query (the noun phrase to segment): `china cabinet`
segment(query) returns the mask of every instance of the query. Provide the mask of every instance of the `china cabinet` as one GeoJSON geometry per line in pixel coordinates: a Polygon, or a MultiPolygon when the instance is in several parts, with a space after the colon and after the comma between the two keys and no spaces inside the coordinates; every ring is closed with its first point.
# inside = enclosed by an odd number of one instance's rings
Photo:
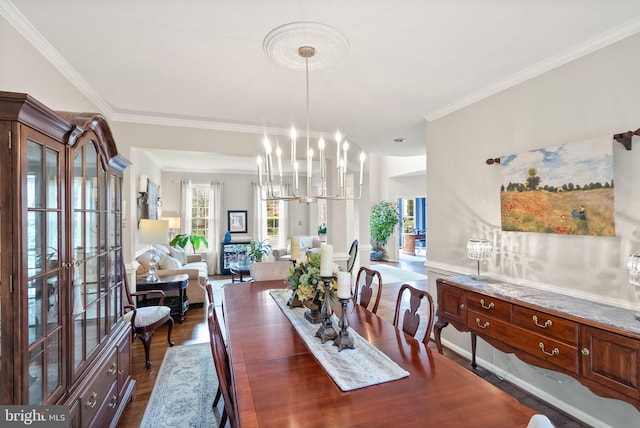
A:
{"type": "Polygon", "coordinates": [[[122,318],[125,274],[122,261],[122,188],[123,172],[130,162],[119,155],[106,120],[101,115],[54,112],[26,94],[0,92],[0,399],[2,404],[39,405],[56,404],[69,406],[72,426],[113,426],[134,392],[135,383],[130,374],[130,327],[122,318]]]}

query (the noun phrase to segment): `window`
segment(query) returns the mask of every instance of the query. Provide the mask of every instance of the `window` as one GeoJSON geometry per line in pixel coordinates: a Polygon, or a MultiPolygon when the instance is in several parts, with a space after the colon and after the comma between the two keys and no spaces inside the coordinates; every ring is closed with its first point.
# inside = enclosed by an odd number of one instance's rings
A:
{"type": "Polygon", "coordinates": [[[280,201],[266,201],[265,205],[266,209],[266,217],[265,215],[266,223],[267,239],[272,246],[279,246],[280,223],[281,203],[280,201]]]}
{"type": "Polygon", "coordinates": [[[415,227],[415,218],[414,203],[414,199],[402,199],[402,205],[403,227],[405,232],[411,232],[415,227]]]}
{"type": "Polygon", "coordinates": [[[192,208],[191,218],[191,235],[198,235],[208,237],[209,227],[209,205],[210,191],[208,185],[192,185],[191,204],[192,208]]]}

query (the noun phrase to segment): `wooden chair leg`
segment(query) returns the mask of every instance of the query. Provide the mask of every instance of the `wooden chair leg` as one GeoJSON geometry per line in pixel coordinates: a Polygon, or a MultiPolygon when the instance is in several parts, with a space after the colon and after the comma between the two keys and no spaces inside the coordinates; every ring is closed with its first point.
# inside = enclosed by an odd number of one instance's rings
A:
{"type": "Polygon", "coordinates": [[[151,366],[150,358],[149,356],[150,346],[153,335],[153,331],[149,332],[148,332],[141,334],[139,334],[140,340],[142,341],[144,348],[145,351],[146,367],[148,370],[151,366]]]}
{"type": "Polygon", "coordinates": [[[215,408],[218,404],[221,397],[221,389],[218,387],[215,398],[213,402],[213,407],[215,408]]]}
{"type": "Polygon", "coordinates": [[[169,317],[168,323],[169,321],[168,332],[168,337],[167,335],[169,345],[172,347],[174,346],[174,342],[171,341],[171,335],[172,329],[174,325],[174,321],[172,317],[169,317]]]}

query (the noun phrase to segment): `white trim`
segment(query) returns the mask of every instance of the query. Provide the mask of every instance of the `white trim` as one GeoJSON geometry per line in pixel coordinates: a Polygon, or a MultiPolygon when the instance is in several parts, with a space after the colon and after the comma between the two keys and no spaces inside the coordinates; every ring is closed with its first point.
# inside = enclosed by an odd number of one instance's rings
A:
{"type": "Polygon", "coordinates": [[[538,76],[546,72],[559,67],[630,36],[640,31],[640,17],[617,26],[608,31],[601,34],[571,48],[559,53],[511,75],[504,79],[468,95],[426,115],[425,120],[430,121],[440,118],[502,91],[538,76]]]}

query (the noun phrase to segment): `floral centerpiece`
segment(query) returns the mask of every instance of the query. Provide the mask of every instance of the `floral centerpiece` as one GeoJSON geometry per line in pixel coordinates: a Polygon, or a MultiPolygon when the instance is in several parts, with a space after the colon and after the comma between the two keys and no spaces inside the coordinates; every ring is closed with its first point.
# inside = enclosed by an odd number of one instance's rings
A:
{"type": "MultiPolygon", "coordinates": [[[[317,253],[311,253],[307,260],[302,260],[289,267],[289,274],[286,280],[293,292],[293,295],[289,305],[296,307],[295,300],[299,301],[313,313],[304,316],[312,322],[310,318],[317,319],[317,315],[324,299],[324,283],[320,276],[321,256],[317,253]]],[[[337,290],[337,278],[338,266],[334,264],[333,273],[334,278],[330,282],[330,287],[331,297],[337,290]]]]}

